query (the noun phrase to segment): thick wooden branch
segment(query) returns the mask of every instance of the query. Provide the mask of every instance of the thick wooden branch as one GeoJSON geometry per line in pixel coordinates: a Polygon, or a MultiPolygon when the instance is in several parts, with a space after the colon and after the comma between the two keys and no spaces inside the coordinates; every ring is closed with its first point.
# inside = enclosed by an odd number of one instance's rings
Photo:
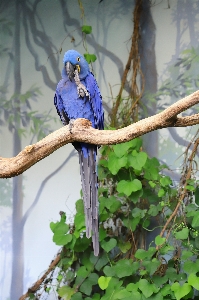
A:
{"type": "Polygon", "coordinates": [[[178,114],[199,103],[199,91],[196,92],[178,101],[160,113],[144,119],[124,128],[116,130],[110,130],[100,131],[92,128],[89,121],[85,119],[78,119],[74,121],[72,132],[68,131],[70,127],[66,126],[54,132],[35,144],[27,146],[15,157],[7,158],[0,157],[0,178],[7,178],[16,176],[22,173],[36,163],[51,154],[59,148],[67,144],[75,141],[101,145],[107,145],[120,143],[128,141],[152,131],[163,128],[172,127],[184,127],[199,124],[199,113],[188,117],[177,117],[178,114]]]}

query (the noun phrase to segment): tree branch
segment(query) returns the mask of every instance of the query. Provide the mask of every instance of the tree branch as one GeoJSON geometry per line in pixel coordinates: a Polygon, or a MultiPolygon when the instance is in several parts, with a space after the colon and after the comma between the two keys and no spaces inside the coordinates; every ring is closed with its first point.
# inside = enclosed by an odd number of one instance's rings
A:
{"type": "Polygon", "coordinates": [[[85,119],[78,119],[74,121],[72,132],[68,131],[70,127],[66,126],[54,132],[35,144],[27,146],[15,157],[7,158],[0,157],[0,178],[7,178],[16,176],[22,173],[36,163],[51,154],[59,148],[69,143],[76,141],[89,143],[99,145],[107,145],[116,144],[129,141],[135,138],[143,135],[147,133],[158,129],[170,127],[184,127],[199,124],[199,114],[186,117],[177,117],[178,114],[199,103],[199,90],[192,94],[178,101],[160,113],[150,117],[146,118],[124,128],[116,130],[110,130],[100,131],[91,127],[89,121],[85,119]]]}
{"type": "Polygon", "coordinates": [[[58,254],[56,257],[51,263],[49,267],[42,277],[33,284],[33,286],[28,289],[27,293],[26,293],[22,296],[21,296],[19,300],[23,300],[27,299],[28,295],[29,297],[31,293],[35,293],[41,286],[41,285],[52,270],[56,267],[59,262],[61,258],[61,254],[58,254]]]}

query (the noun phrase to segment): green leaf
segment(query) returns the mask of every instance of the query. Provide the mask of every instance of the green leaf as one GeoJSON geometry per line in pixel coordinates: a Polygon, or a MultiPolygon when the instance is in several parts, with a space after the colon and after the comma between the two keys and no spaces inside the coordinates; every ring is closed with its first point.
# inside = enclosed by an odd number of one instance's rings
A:
{"type": "Polygon", "coordinates": [[[165,296],[172,293],[171,290],[171,286],[169,284],[165,284],[161,290],[161,294],[164,296],[165,296]]]}
{"type": "Polygon", "coordinates": [[[160,198],[164,196],[165,194],[165,190],[163,189],[159,189],[158,194],[159,199],[160,198]]]}
{"type": "Polygon", "coordinates": [[[128,155],[128,161],[130,166],[137,170],[141,170],[142,168],[145,164],[147,160],[147,154],[144,152],[140,152],[138,153],[134,150],[132,153],[132,155],[128,155]]]}
{"type": "Polygon", "coordinates": [[[82,293],[78,292],[76,293],[73,295],[72,294],[71,300],[83,300],[82,295],[82,293]]]}
{"type": "Polygon", "coordinates": [[[119,249],[123,252],[121,253],[126,253],[131,247],[131,243],[129,241],[125,242],[119,241],[118,245],[119,249]]]}
{"type": "Polygon", "coordinates": [[[134,145],[134,143],[131,139],[131,141],[120,144],[113,145],[113,148],[114,152],[118,158],[121,158],[122,156],[126,155],[130,147],[131,149],[134,145]]]}
{"type": "Polygon", "coordinates": [[[146,261],[146,260],[142,262],[142,264],[145,268],[149,274],[150,275],[154,274],[157,269],[160,265],[161,263],[158,259],[154,258],[151,260],[153,261],[149,260],[151,261],[146,261]]]}
{"type": "Polygon", "coordinates": [[[133,231],[135,231],[136,227],[139,223],[140,221],[140,217],[135,217],[137,218],[127,218],[123,219],[123,223],[124,225],[125,226],[133,231]]]}
{"type": "Polygon", "coordinates": [[[129,283],[126,288],[128,292],[129,291],[133,291],[133,292],[138,290],[139,284],[138,283],[134,284],[136,283],[129,283]]]}
{"type": "Polygon", "coordinates": [[[192,224],[191,224],[193,228],[198,227],[199,227],[199,211],[197,211],[192,221],[192,224]]]}
{"type": "Polygon", "coordinates": [[[103,267],[107,264],[109,260],[106,253],[104,253],[97,261],[97,263],[95,263],[95,269],[98,271],[100,271],[102,268],[103,267]]]}
{"type": "Polygon", "coordinates": [[[122,299],[129,300],[129,299],[131,300],[132,298],[131,293],[126,290],[127,289],[123,289],[118,291],[117,291],[114,293],[113,300],[118,300],[122,299]]]}
{"type": "Polygon", "coordinates": [[[191,251],[183,250],[182,253],[181,258],[182,260],[186,260],[194,255],[193,254],[191,251]]]}
{"type": "Polygon", "coordinates": [[[153,276],[153,281],[155,284],[155,285],[159,287],[166,283],[168,280],[168,276],[166,275],[162,277],[158,276],[154,275],[156,276],[153,276]]]}
{"type": "Polygon", "coordinates": [[[80,199],[75,203],[77,213],[81,213],[84,214],[84,206],[83,201],[84,200],[80,199]]]}
{"type": "Polygon", "coordinates": [[[157,205],[155,205],[151,204],[149,210],[148,209],[148,214],[152,216],[157,216],[158,212],[159,214],[159,209],[157,205]]]}
{"type": "Polygon", "coordinates": [[[166,238],[159,237],[161,236],[159,234],[158,237],[157,235],[155,239],[155,243],[158,247],[159,246],[165,243],[166,239],[166,238]]]}
{"type": "Polygon", "coordinates": [[[185,262],[183,267],[184,271],[190,274],[193,273],[197,273],[199,269],[199,260],[198,258],[195,262],[191,261],[190,260],[185,262]]]}
{"type": "Polygon", "coordinates": [[[141,209],[137,207],[135,207],[132,211],[132,215],[134,218],[138,217],[143,218],[144,217],[146,213],[146,209],[141,209]]]}
{"type": "Polygon", "coordinates": [[[98,284],[101,289],[104,290],[108,287],[109,282],[111,279],[111,277],[107,277],[101,276],[98,280],[98,284]]]}
{"type": "Polygon", "coordinates": [[[95,54],[84,54],[84,56],[86,60],[90,65],[91,62],[95,62],[97,59],[97,58],[95,54]]]}
{"type": "Polygon", "coordinates": [[[171,179],[167,176],[163,177],[160,179],[160,184],[164,187],[165,187],[171,184],[172,183],[171,179]]]}
{"type": "Polygon", "coordinates": [[[115,272],[114,267],[106,266],[105,266],[103,270],[104,274],[109,277],[113,277],[115,274],[115,272]]]}
{"type": "Polygon", "coordinates": [[[75,228],[75,229],[79,231],[83,229],[85,229],[85,218],[84,214],[80,213],[76,213],[74,220],[75,228]]]}
{"type": "Polygon", "coordinates": [[[84,266],[82,266],[78,269],[77,274],[77,276],[82,276],[80,277],[86,278],[90,272],[91,271],[87,270],[88,269],[84,266]]]}
{"type": "Polygon", "coordinates": [[[104,239],[101,243],[101,246],[107,253],[111,251],[117,244],[117,240],[113,238],[111,238],[107,243],[104,239]]]}
{"type": "Polygon", "coordinates": [[[117,190],[119,193],[123,193],[128,196],[130,196],[132,192],[135,192],[142,189],[142,184],[140,180],[136,179],[132,180],[134,181],[121,180],[117,185],[117,190]]]}
{"type": "Polygon", "coordinates": [[[55,244],[60,246],[65,245],[71,242],[72,238],[72,235],[70,234],[64,235],[63,233],[57,234],[58,233],[54,234],[53,238],[53,242],[55,242],[55,244]]]}
{"type": "Polygon", "coordinates": [[[178,239],[187,239],[189,234],[189,229],[187,228],[183,228],[182,230],[175,233],[175,238],[178,239]]]}
{"type": "Polygon", "coordinates": [[[197,186],[195,190],[195,202],[198,206],[199,204],[199,186],[197,186]]]}
{"type": "Polygon", "coordinates": [[[176,282],[171,286],[171,290],[174,292],[176,299],[176,300],[180,300],[181,299],[188,294],[189,294],[190,290],[191,292],[191,286],[187,283],[183,283],[185,284],[181,285],[177,282],[176,282]]]}
{"type": "Polygon", "coordinates": [[[65,300],[70,300],[72,295],[75,293],[75,290],[68,286],[62,286],[62,287],[58,289],[58,295],[60,296],[65,300]]]}
{"type": "Polygon", "coordinates": [[[154,293],[157,293],[159,291],[159,287],[158,289],[154,284],[149,283],[146,279],[140,279],[139,284],[139,288],[147,299],[148,298],[154,293]]]}
{"type": "Polygon", "coordinates": [[[125,157],[118,158],[114,153],[110,153],[108,163],[108,168],[113,175],[116,175],[121,168],[126,166],[127,162],[127,157],[123,156],[125,157]]]}
{"type": "Polygon", "coordinates": [[[156,183],[152,181],[150,181],[148,182],[151,187],[154,188],[156,185],[156,183]]]}
{"type": "Polygon", "coordinates": [[[98,280],[99,276],[95,273],[91,273],[87,279],[81,284],[80,289],[81,292],[89,296],[90,295],[92,290],[92,286],[97,284],[98,282],[98,280]]]}
{"type": "Polygon", "coordinates": [[[189,284],[195,288],[197,290],[199,290],[199,277],[198,277],[194,274],[190,274],[188,278],[188,284],[189,284]]]}
{"type": "Polygon", "coordinates": [[[117,276],[117,277],[121,278],[124,277],[129,276],[134,273],[132,272],[134,271],[132,267],[132,261],[127,259],[123,259],[123,260],[118,261],[115,266],[115,268],[114,266],[115,272],[117,276]]]}
{"type": "Polygon", "coordinates": [[[90,34],[92,31],[92,27],[87,25],[83,25],[82,28],[82,32],[84,32],[86,34],[90,34]]]}

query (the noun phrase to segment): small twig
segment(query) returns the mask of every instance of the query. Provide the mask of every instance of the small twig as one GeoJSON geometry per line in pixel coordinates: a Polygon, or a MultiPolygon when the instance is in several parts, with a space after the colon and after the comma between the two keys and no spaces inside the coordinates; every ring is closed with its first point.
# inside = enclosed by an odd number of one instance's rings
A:
{"type": "MultiPolygon", "coordinates": [[[[189,167],[187,171],[187,167],[184,172],[185,173],[186,171],[186,177],[184,180],[184,174],[182,175],[181,184],[184,187],[181,187],[179,191],[180,197],[177,204],[175,209],[168,219],[163,228],[160,234],[161,238],[162,237],[165,231],[172,220],[177,214],[178,210],[184,199],[187,193],[187,188],[186,190],[187,182],[191,177],[192,171],[192,162],[194,158],[197,151],[197,148],[199,144],[199,138],[195,140],[194,146],[192,152],[188,159],[189,163],[189,167]]],[[[186,154],[188,151],[189,146],[190,148],[191,143],[190,144],[186,150],[186,154]]],[[[167,237],[168,239],[168,234],[167,237]]]]}
{"type": "Polygon", "coordinates": [[[61,254],[59,253],[56,258],[52,261],[48,269],[41,278],[34,283],[32,287],[30,287],[26,293],[19,298],[19,300],[24,300],[28,297],[29,297],[31,293],[35,293],[41,286],[41,285],[44,281],[50,272],[56,267],[59,262],[61,258],[61,254]]]}

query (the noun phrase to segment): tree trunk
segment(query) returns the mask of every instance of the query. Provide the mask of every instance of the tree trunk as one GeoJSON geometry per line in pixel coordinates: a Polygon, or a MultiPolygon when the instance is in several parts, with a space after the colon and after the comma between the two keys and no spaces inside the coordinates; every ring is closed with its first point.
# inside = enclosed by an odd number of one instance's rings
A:
{"type": "MultiPolygon", "coordinates": [[[[140,22],[141,40],[140,38],[139,48],[141,64],[141,69],[143,73],[145,80],[145,94],[150,93],[157,93],[157,71],[156,67],[155,44],[155,25],[151,14],[150,7],[150,0],[142,0],[142,12],[140,22]]],[[[145,135],[144,140],[144,147],[146,151],[150,157],[158,157],[158,132],[154,131],[145,135]]],[[[148,116],[155,115],[156,113],[156,103],[147,103],[144,95],[143,94],[144,103],[147,107],[148,111],[148,116]]]]}
{"type": "MultiPolygon", "coordinates": [[[[23,292],[23,276],[24,272],[23,243],[23,228],[22,224],[23,210],[23,205],[22,182],[22,175],[13,179],[13,201],[12,224],[12,254],[13,258],[12,265],[12,275],[11,284],[10,299],[14,300],[18,299],[23,292]]],[[[21,85],[20,62],[20,15],[21,9],[20,0],[16,0],[15,5],[15,23],[14,46],[14,72],[15,92],[16,96],[15,103],[21,104],[18,96],[21,91],[21,85]]],[[[20,137],[18,133],[20,122],[17,117],[20,111],[20,105],[14,107],[15,112],[15,116],[13,134],[13,155],[17,155],[22,149],[20,137]]]]}

